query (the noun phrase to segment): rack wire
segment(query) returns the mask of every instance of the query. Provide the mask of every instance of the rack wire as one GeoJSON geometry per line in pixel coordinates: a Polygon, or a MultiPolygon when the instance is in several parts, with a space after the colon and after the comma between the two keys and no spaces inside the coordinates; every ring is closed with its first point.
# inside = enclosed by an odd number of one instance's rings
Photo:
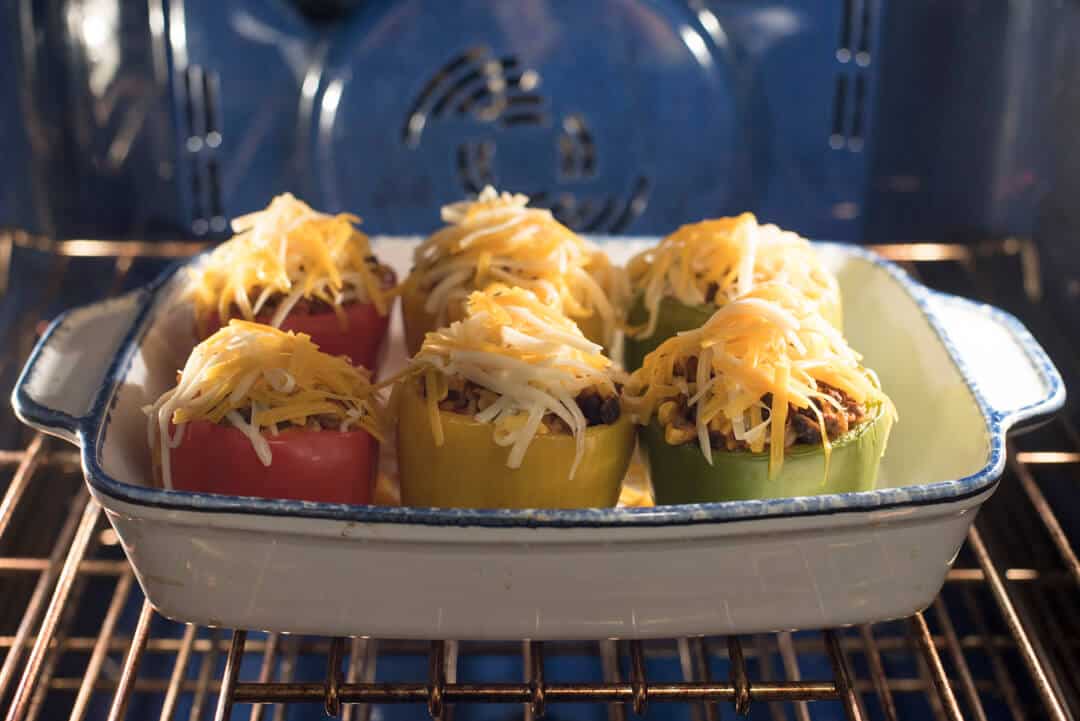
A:
{"type": "MultiPolygon", "coordinates": [[[[295,718],[328,714],[349,719],[415,718],[423,707],[433,718],[537,718],[543,715],[623,719],[630,713],[703,721],[720,718],[726,707],[755,718],[807,719],[1074,719],[1080,712],[1080,564],[1068,532],[1080,533],[1080,505],[1066,503],[1080,479],[1080,436],[1069,412],[1011,439],[1009,468],[999,490],[982,512],[933,606],[909,619],[845,629],[643,642],[542,643],[412,642],[368,638],[328,639],[200,628],[163,619],[147,604],[104,516],[81,482],[78,456],[70,447],[20,427],[5,410],[0,427],[0,713],[10,721],[53,719],[295,718]]],[[[8,342],[0,354],[0,381],[8,387],[40,328],[40,321],[71,305],[142,284],[168,261],[200,250],[201,244],[87,240],[52,241],[14,231],[0,232],[0,282],[7,293],[8,342]]],[[[1070,380],[1080,377],[1080,353],[1044,305],[1036,248],[1027,240],[1007,239],[972,245],[909,243],[876,248],[933,286],[993,301],[1022,315],[1070,380]]]]}

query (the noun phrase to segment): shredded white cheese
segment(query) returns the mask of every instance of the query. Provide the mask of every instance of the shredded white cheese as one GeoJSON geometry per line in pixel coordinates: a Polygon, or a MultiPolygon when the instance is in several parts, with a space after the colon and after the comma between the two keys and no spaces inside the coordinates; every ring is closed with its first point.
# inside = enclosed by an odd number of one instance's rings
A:
{"type": "Polygon", "coordinates": [[[454,376],[466,379],[499,395],[498,401],[474,416],[480,422],[493,424],[495,443],[510,447],[507,467],[519,468],[545,414],[551,413],[563,420],[575,436],[577,453],[569,475],[573,478],[583,453],[587,422],[575,399],[586,388],[606,388],[613,393],[612,362],[602,354],[602,347],[586,339],[574,323],[526,289],[496,285],[468,295],[465,319],[427,335],[420,351],[410,362],[410,375],[424,377],[435,442],[441,444],[442,433],[436,404],[445,394],[445,378],[454,376]]]}
{"type": "Polygon", "coordinates": [[[333,419],[340,431],[359,427],[382,439],[385,420],[367,369],[351,365],[345,358],[321,353],[308,335],[281,331],[268,326],[235,319],[195,347],[180,374],[177,386],[163,394],[155,403],[147,407],[149,444],[160,449],[164,487],[172,488],[170,452],[181,444],[186,423],[197,420],[230,424],[248,437],[261,462],[269,467],[273,458],[263,430],[277,436],[279,424],[289,422],[303,427],[311,417],[333,419]],[[175,435],[169,437],[169,424],[176,426],[175,435]],[[249,411],[247,421],[240,411],[249,411]]]}
{"type": "Polygon", "coordinates": [[[706,304],[710,286],[717,286],[712,301],[718,306],[751,292],[757,283],[784,282],[820,308],[829,305],[839,308],[839,287],[835,278],[825,267],[809,242],[795,233],[783,230],[772,224],[760,225],[752,214],[745,213],[737,217],[708,220],[682,226],[655,246],[635,256],[628,265],[629,278],[634,289],[641,293],[650,318],[644,327],[629,329],[629,333],[637,337],[650,337],[655,332],[661,300],[670,296],[689,306],[706,304]]]}
{"type": "Polygon", "coordinates": [[[770,449],[770,473],[774,475],[782,467],[788,404],[798,409],[813,408],[819,423],[825,451],[829,452],[829,441],[819,405],[838,403],[819,388],[821,383],[843,391],[859,404],[884,404],[887,413],[896,413],[874,373],[861,365],[861,356],[847,344],[841,333],[818,313],[814,302],[783,282],[758,283],[749,293],[720,307],[702,327],[669,338],[645,358],[644,365],[631,376],[624,399],[640,423],[646,424],[662,403],[684,394],[688,405],[695,409],[695,428],[703,456],[712,463],[709,429],[729,428],[737,440],[746,442],[753,453],[770,449]],[[676,372],[677,367],[689,367],[696,360],[696,373],[692,379],[676,372]],[[761,400],[771,393],[771,405],[761,400]]]}
{"type": "Polygon", "coordinates": [[[492,282],[530,289],[544,303],[555,307],[576,321],[599,315],[604,329],[603,344],[610,346],[619,319],[618,313],[628,292],[624,274],[611,264],[603,252],[589,244],[555,219],[549,210],[528,207],[528,196],[501,192],[487,185],[474,201],[458,202],[442,207],[442,218],[448,225],[435,233],[415,250],[415,267],[404,285],[406,289],[422,289],[426,294],[425,311],[436,317],[438,326],[447,324],[450,306],[463,303],[472,290],[482,290],[492,282]]]}
{"type": "Polygon", "coordinates": [[[246,320],[254,320],[272,298],[279,302],[269,324],[278,328],[301,299],[320,300],[330,305],[344,322],[343,304],[352,301],[373,303],[381,315],[388,314],[392,292],[367,261],[371,254],[368,238],[354,226],[360,219],[348,214],[330,215],[318,212],[288,193],[274,198],[266,209],[233,219],[232,226],[236,235],[216,248],[202,264],[192,269],[187,290],[201,323],[215,312],[222,323],[237,311],[246,320]]]}

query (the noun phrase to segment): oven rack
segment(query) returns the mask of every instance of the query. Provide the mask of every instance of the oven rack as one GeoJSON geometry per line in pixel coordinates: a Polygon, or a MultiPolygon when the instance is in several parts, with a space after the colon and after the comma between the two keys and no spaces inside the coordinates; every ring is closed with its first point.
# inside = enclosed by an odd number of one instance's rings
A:
{"type": "MultiPolygon", "coordinates": [[[[486,718],[481,704],[502,703],[503,716],[558,716],[565,708],[594,719],[598,703],[615,720],[634,712],[713,720],[727,707],[753,718],[953,719],[1073,719],[1080,711],[1080,565],[1068,532],[1080,533],[1080,509],[1059,503],[1080,478],[1080,437],[1068,411],[1042,427],[1013,434],[1007,476],[969,533],[968,543],[931,608],[906,620],[848,629],[648,642],[533,643],[407,642],[379,639],[325,639],[200,628],[163,619],[146,603],[99,506],[86,492],[73,449],[22,427],[5,410],[0,422],[0,711],[5,719],[66,718],[299,718],[301,714],[387,719],[415,717],[424,706],[433,717],[486,718]]],[[[55,241],[15,231],[0,231],[0,289],[5,292],[6,345],[0,353],[0,380],[8,390],[43,320],[62,309],[144,283],[169,260],[201,250],[199,242],[55,241]]],[[[1018,313],[1049,350],[1068,380],[1080,377],[1077,349],[1043,302],[1037,251],[1032,241],[1012,238],[975,244],[909,243],[875,248],[935,287],[992,301],[1018,313]]]]}

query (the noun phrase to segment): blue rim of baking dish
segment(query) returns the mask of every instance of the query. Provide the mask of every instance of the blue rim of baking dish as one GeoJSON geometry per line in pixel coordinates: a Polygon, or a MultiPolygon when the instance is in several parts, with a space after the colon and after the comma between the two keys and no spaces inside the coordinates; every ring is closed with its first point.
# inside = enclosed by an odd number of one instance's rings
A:
{"type": "Polygon", "coordinates": [[[865,249],[847,244],[822,242],[819,246],[838,248],[844,253],[864,259],[888,272],[915,301],[948,352],[983,415],[989,437],[987,461],[981,470],[962,478],[919,485],[804,497],[631,508],[554,510],[544,509],[454,509],[357,505],[227,496],[133,485],[112,478],[99,464],[98,456],[121,381],[125,377],[156,308],[160,290],[190,260],[175,264],[138,292],[143,301],[115,354],[87,414],[79,418],[38,404],[25,389],[37,359],[53,332],[62,325],[68,312],[54,320],[29,357],[11,396],[17,415],[45,427],[72,431],[79,445],[87,481],[95,492],[132,504],[184,511],[282,516],[366,523],[436,526],[475,526],[500,528],[669,526],[868,511],[954,502],[984,493],[995,485],[1003,472],[1005,461],[1005,432],[1015,423],[1059,409],[1065,402],[1065,387],[1059,372],[1036,340],[1013,315],[990,305],[976,303],[926,288],[894,264],[865,249]],[[995,410],[970,373],[931,304],[931,299],[974,304],[1006,328],[1021,345],[1048,389],[1043,399],[1018,409],[995,410]]]}

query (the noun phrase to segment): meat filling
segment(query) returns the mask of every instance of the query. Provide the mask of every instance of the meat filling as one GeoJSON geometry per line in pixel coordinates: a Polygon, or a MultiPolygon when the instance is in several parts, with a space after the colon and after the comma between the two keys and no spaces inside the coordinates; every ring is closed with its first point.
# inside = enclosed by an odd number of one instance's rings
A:
{"type": "MultiPolygon", "coordinates": [[[[827,402],[820,402],[819,406],[825,425],[827,435],[830,441],[834,440],[860,424],[866,417],[865,409],[841,390],[823,384],[819,389],[839,403],[839,408],[827,402]]],[[[817,418],[811,409],[796,409],[789,407],[788,427],[794,431],[796,442],[818,445],[822,442],[821,429],[817,418]]]]}
{"type": "MultiPolygon", "coordinates": [[[[828,439],[834,441],[860,425],[867,417],[866,409],[841,390],[821,383],[817,389],[836,403],[817,399],[811,400],[820,412],[828,439]]],[[[665,438],[671,445],[698,442],[696,423],[697,406],[687,406],[687,395],[680,395],[660,404],[657,413],[658,419],[665,428],[665,438]]],[[[785,447],[800,444],[820,446],[822,442],[821,427],[813,408],[799,408],[789,405],[785,429],[785,447]]],[[[729,419],[718,417],[709,422],[710,445],[717,450],[749,450],[749,444],[744,440],[737,439],[729,419]]],[[[673,373],[693,381],[697,372],[697,358],[691,357],[676,362],[673,373]]],[[[763,396],[762,420],[769,419],[772,400],[771,393],[763,396]]]]}
{"type": "MultiPolygon", "coordinates": [[[[474,415],[492,405],[498,398],[498,394],[473,382],[461,378],[449,377],[447,397],[439,403],[440,410],[467,415],[474,415]]],[[[586,420],[588,426],[607,425],[614,424],[621,417],[621,405],[617,394],[609,391],[593,387],[586,389],[579,393],[575,400],[586,420]]],[[[570,433],[570,428],[563,420],[554,414],[547,413],[541,422],[550,433],[570,433]]],[[[420,383],[422,392],[424,384],[420,383]]]]}
{"type": "MultiPolygon", "coordinates": [[[[325,430],[333,430],[340,431],[342,426],[342,418],[333,414],[317,414],[319,415],[308,416],[303,424],[286,421],[276,424],[276,428],[279,432],[291,429],[300,429],[320,431],[325,430]]],[[[251,424],[251,407],[242,407],[236,411],[243,419],[245,423],[251,424]]],[[[348,422],[346,430],[354,430],[357,426],[358,419],[348,422]]],[[[333,399],[328,399],[329,402],[339,406],[344,410],[347,406],[333,399]]],[[[223,419],[219,425],[232,426],[228,419],[223,419]]]]}
{"type": "MultiPolygon", "coordinates": [[[[310,315],[332,312],[334,308],[328,303],[318,298],[300,298],[293,307],[293,312],[310,315]]],[[[396,279],[390,266],[381,265],[374,256],[368,256],[364,261],[380,280],[383,289],[393,288],[396,279]]],[[[273,315],[284,295],[280,294],[273,294],[264,304],[260,310],[260,316],[264,314],[273,315]]],[[[348,296],[341,305],[347,306],[356,302],[356,288],[351,284],[346,283],[344,291],[348,296]]],[[[235,304],[230,307],[230,317],[242,317],[240,310],[235,304]]],[[[255,287],[249,294],[249,298],[257,298],[262,291],[262,287],[255,287]]]]}

